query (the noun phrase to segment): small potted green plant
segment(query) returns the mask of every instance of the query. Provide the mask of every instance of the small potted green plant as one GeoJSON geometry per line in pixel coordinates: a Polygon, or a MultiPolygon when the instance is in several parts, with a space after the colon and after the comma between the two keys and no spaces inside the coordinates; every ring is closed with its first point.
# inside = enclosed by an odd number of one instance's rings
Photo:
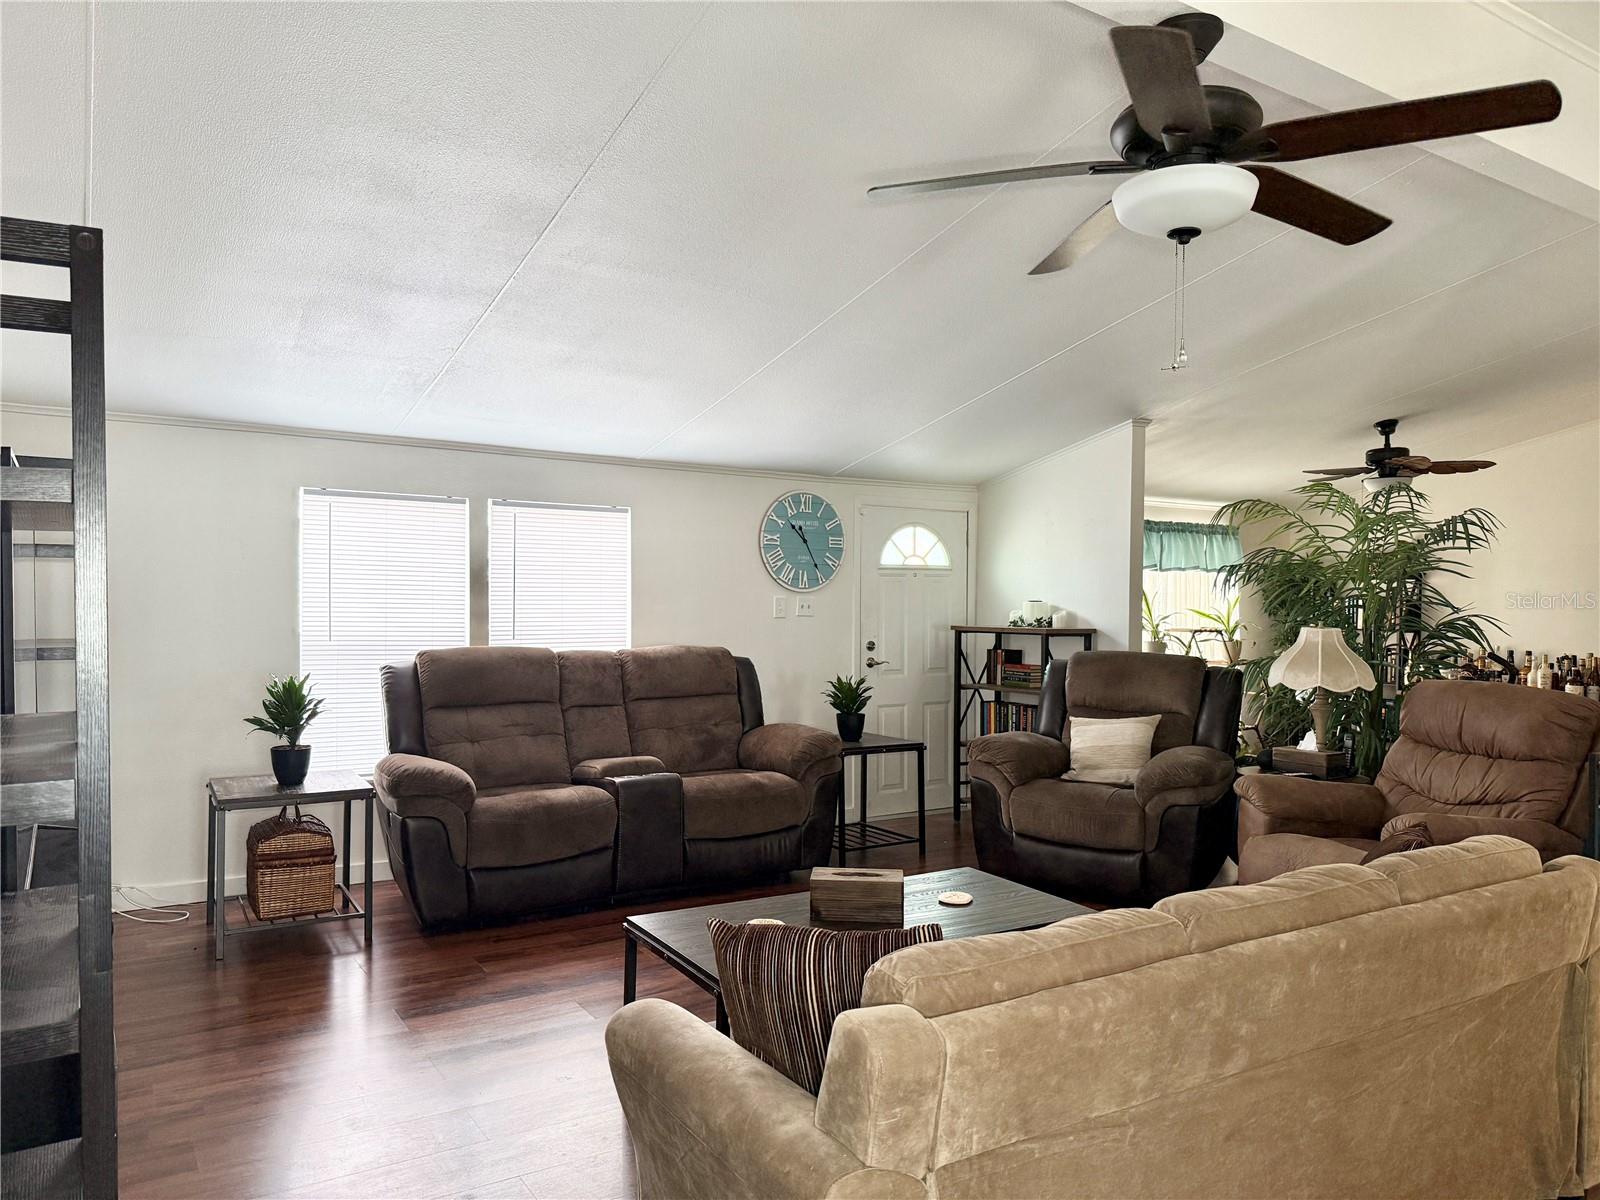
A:
{"type": "Polygon", "coordinates": [[[300,742],[305,730],[320,714],[325,700],[312,695],[308,674],[297,678],[292,675],[286,678],[274,676],[268,681],[262,707],[264,715],[242,718],[255,731],[266,732],[279,738],[282,744],[271,747],[271,759],[274,774],[281,786],[296,786],[304,782],[309,768],[311,747],[300,742]]]}
{"type": "Polygon", "coordinates": [[[1224,608],[1210,610],[1194,609],[1188,610],[1195,616],[1213,626],[1222,641],[1227,663],[1231,666],[1239,664],[1242,652],[1242,634],[1245,628],[1239,617],[1240,597],[1236,594],[1224,608]]]}
{"type": "Polygon", "coordinates": [[[836,722],[840,738],[847,742],[859,741],[863,733],[865,719],[864,714],[872,689],[865,677],[839,676],[829,683],[822,695],[836,712],[836,722]]]}
{"type": "Polygon", "coordinates": [[[1165,654],[1168,649],[1167,641],[1168,633],[1166,625],[1167,617],[1156,615],[1150,593],[1142,592],[1142,624],[1145,636],[1143,648],[1146,653],[1165,654]]]}

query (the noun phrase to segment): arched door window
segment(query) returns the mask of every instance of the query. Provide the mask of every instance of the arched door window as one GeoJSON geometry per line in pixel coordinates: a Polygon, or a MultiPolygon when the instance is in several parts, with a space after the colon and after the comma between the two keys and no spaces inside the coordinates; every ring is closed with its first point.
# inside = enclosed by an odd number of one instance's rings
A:
{"type": "Polygon", "coordinates": [[[880,566],[895,568],[934,569],[950,569],[951,563],[948,550],[936,532],[921,524],[908,524],[895,531],[884,544],[880,553],[880,566]]]}

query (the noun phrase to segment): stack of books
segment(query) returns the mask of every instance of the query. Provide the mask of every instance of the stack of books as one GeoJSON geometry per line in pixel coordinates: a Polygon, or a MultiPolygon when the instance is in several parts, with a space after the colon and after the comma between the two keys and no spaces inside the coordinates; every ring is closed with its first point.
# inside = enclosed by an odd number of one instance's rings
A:
{"type": "Polygon", "coordinates": [[[1000,649],[990,651],[988,666],[988,683],[1003,687],[1034,690],[1042,687],[1044,669],[1041,664],[1023,662],[1021,650],[1000,649]]]}

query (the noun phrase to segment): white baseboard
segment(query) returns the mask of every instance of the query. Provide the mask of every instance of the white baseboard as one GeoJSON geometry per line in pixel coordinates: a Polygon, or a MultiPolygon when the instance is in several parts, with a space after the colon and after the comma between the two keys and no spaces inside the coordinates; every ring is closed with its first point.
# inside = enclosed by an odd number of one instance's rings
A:
{"type": "MultiPolygon", "coordinates": [[[[113,883],[112,907],[114,911],[129,911],[140,907],[140,903],[169,905],[199,903],[206,899],[206,879],[200,878],[160,883],[131,883],[119,880],[113,883]],[[138,893],[127,896],[115,891],[118,886],[138,893]]],[[[246,889],[245,876],[241,873],[228,875],[226,893],[230,895],[243,894],[246,889]]],[[[386,859],[373,863],[373,878],[375,882],[391,879],[392,875],[386,859]]],[[[365,882],[364,866],[359,862],[352,862],[351,867],[352,885],[365,882]]]]}

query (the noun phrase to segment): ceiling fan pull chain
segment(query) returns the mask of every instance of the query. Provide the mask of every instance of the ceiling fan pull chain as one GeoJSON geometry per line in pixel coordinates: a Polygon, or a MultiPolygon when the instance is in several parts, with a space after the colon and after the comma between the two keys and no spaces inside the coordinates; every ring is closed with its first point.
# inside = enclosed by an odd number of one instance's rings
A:
{"type": "Polygon", "coordinates": [[[1167,370],[1176,371],[1187,367],[1185,294],[1186,288],[1186,240],[1175,240],[1174,304],[1173,360],[1167,370]]]}

